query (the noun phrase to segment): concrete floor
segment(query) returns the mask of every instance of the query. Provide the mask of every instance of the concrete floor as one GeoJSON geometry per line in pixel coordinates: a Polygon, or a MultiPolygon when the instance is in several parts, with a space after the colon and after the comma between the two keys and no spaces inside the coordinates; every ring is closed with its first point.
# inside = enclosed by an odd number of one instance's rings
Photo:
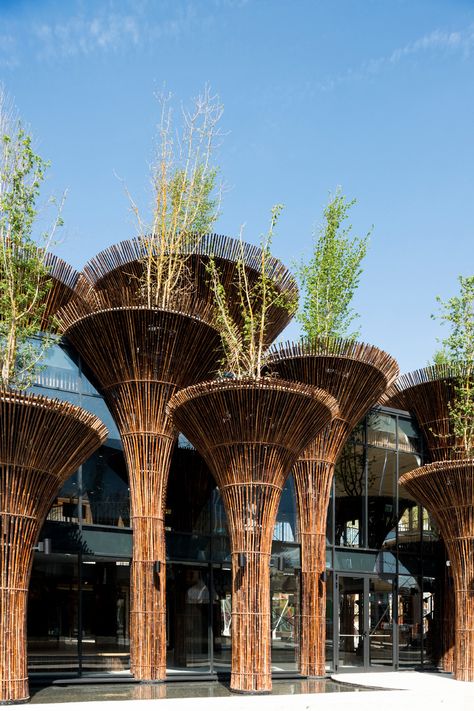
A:
{"type": "Polygon", "coordinates": [[[275,681],[272,696],[243,696],[231,694],[226,686],[217,682],[178,682],[152,686],[131,684],[103,685],[72,685],[68,687],[47,687],[41,690],[32,689],[32,704],[40,703],[45,711],[65,711],[63,704],[67,702],[67,711],[90,711],[100,704],[101,711],[138,711],[136,704],[143,711],[156,711],[158,699],[160,711],[222,711],[348,711],[352,703],[354,711],[457,711],[471,711],[474,707],[474,683],[456,682],[449,675],[408,671],[403,672],[353,673],[334,675],[333,684],[323,681],[275,681]],[[357,696],[349,693],[356,690],[357,696]]]}

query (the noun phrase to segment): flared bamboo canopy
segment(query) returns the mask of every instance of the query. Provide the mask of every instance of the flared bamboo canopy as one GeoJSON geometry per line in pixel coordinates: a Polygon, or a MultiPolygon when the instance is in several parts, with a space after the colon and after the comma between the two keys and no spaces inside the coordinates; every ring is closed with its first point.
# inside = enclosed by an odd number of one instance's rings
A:
{"type": "Polygon", "coordinates": [[[402,475],[398,482],[431,513],[439,528],[447,549],[453,575],[456,600],[455,609],[455,633],[454,674],[456,679],[467,681],[474,681],[474,459],[464,460],[438,461],[415,469],[402,475]]]}
{"type": "Polygon", "coordinates": [[[346,422],[351,429],[355,426],[397,376],[399,372],[398,365],[394,358],[387,353],[374,346],[353,340],[332,338],[321,338],[273,346],[270,350],[268,365],[270,371],[285,379],[311,384],[324,389],[335,397],[339,406],[338,420],[346,422]]]}
{"type": "Polygon", "coordinates": [[[28,687],[26,645],[26,603],[34,546],[46,516],[62,484],[106,439],[107,429],[97,417],[70,403],[34,395],[27,395],[14,391],[0,391],[0,530],[3,538],[0,547],[0,701],[10,702],[28,699],[28,687]]]}
{"type": "Polygon", "coordinates": [[[313,438],[315,429],[319,430],[338,414],[338,403],[328,392],[305,384],[289,382],[278,378],[244,379],[226,379],[204,382],[177,392],[169,402],[168,408],[176,428],[185,434],[198,450],[222,485],[241,483],[268,482],[283,486],[291,468],[290,464],[313,438]],[[255,467],[253,463],[256,451],[265,453],[265,459],[270,456],[270,447],[275,447],[272,457],[276,458],[278,466],[255,467]],[[246,458],[250,451],[248,466],[246,458]]]}
{"type": "MultiPolygon", "coordinates": [[[[222,235],[208,234],[189,241],[185,248],[186,266],[184,272],[186,285],[176,288],[188,296],[189,305],[186,309],[183,304],[181,308],[209,321],[209,306],[213,310],[214,299],[207,270],[210,256],[212,256],[220,273],[223,286],[229,296],[228,301],[232,316],[237,319],[240,317],[236,265],[239,260],[243,260],[250,285],[255,282],[261,270],[262,252],[259,247],[222,235]]],[[[140,294],[140,285],[144,269],[143,260],[147,253],[149,239],[139,237],[132,240],[125,240],[100,252],[83,267],[84,274],[96,292],[107,292],[110,306],[124,305],[124,300],[131,305],[141,303],[143,298],[140,294]]],[[[279,291],[288,295],[296,304],[298,289],[294,277],[278,259],[271,257],[267,263],[268,277],[272,279],[279,291]]],[[[268,346],[289,323],[293,315],[280,306],[273,306],[268,315],[267,324],[266,342],[268,346]]]]}
{"type": "Polygon", "coordinates": [[[231,689],[242,692],[266,692],[271,689],[270,630],[270,584],[269,565],[273,529],[283,486],[292,466],[305,446],[338,412],[337,403],[331,395],[312,386],[271,378],[255,379],[226,379],[197,385],[176,393],[168,405],[174,424],[196,447],[207,463],[218,484],[226,511],[231,545],[233,570],[232,597],[232,666],[231,689]]]}
{"type": "Polygon", "coordinates": [[[412,412],[415,416],[426,443],[428,457],[431,462],[462,458],[462,450],[457,452],[457,443],[452,428],[449,412],[449,404],[453,402],[455,394],[456,374],[449,365],[442,364],[429,366],[400,376],[387,391],[381,401],[384,404],[412,412]]]}

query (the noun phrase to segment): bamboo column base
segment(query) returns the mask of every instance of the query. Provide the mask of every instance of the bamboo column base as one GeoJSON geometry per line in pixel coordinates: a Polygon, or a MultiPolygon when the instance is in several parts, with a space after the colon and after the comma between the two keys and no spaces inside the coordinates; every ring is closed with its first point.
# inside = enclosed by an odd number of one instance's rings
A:
{"type": "Polygon", "coordinates": [[[134,537],[133,542],[134,551],[131,568],[131,584],[130,641],[133,652],[133,660],[131,670],[135,678],[144,681],[163,681],[166,677],[166,567],[164,533],[164,525],[162,519],[139,519],[133,518],[134,537]],[[145,538],[151,539],[156,545],[143,546],[145,538]],[[160,571],[155,571],[155,563],[159,563],[160,571]],[[148,557],[143,560],[142,556],[148,553],[148,557]]]}
{"type": "Polygon", "coordinates": [[[232,557],[232,658],[241,660],[239,666],[232,664],[230,689],[242,693],[269,693],[272,687],[271,674],[271,621],[270,598],[270,553],[242,551],[246,561],[244,567],[239,567],[239,551],[234,551],[232,557]],[[255,660],[259,660],[258,667],[255,660]]]}
{"type": "Polygon", "coordinates": [[[302,602],[300,640],[300,674],[309,677],[323,677],[325,673],[326,608],[326,584],[324,577],[326,566],[325,556],[326,544],[326,537],[320,534],[301,534],[302,554],[301,589],[302,602]],[[308,555],[311,550],[313,555],[308,555]],[[307,559],[303,561],[305,554],[307,559]]]}
{"type": "Polygon", "coordinates": [[[2,588],[0,592],[0,671],[0,703],[21,703],[29,700],[29,691],[26,653],[22,653],[26,648],[26,618],[27,590],[2,588]],[[11,654],[11,648],[17,650],[17,654],[11,654]]]}

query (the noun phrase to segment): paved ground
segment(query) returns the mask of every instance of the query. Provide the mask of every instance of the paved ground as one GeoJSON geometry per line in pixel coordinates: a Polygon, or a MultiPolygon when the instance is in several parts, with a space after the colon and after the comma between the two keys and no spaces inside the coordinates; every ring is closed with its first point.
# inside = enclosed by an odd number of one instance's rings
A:
{"type": "MultiPolygon", "coordinates": [[[[69,703],[42,703],[39,696],[33,696],[33,703],[41,703],[42,711],[87,711],[100,707],[101,711],[138,711],[137,704],[141,711],[189,711],[326,711],[403,711],[471,711],[474,707],[474,683],[458,682],[446,675],[407,671],[403,672],[390,672],[334,675],[333,679],[338,682],[358,685],[358,691],[351,693],[320,693],[324,688],[324,682],[300,682],[292,686],[293,682],[287,682],[287,689],[279,682],[274,685],[276,693],[270,696],[225,696],[212,692],[209,686],[200,682],[195,688],[201,687],[201,694],[185,698],[169,698],[167,689],[171,689],[173,684],[149,687],[136,685],[133,698],[107,700],[107,694],[103,694],[100,702],[95,695],[87,697],[87,688],[90,694],[91,686],[82,687],[80,692],[82,700],[69,703]],[[370,690],[370,687],[381,689],[386,690],[370,690]],[[312,690],[319,693],[303,693],[312,690]]],[[[337,686],[326,685],[326,690],[338,690],[337,686]]],[[[194,687],[190,684],[186,684],[190,690],[194,687]]],[[[344,691],[350,690],[345,686],[344,691]]]]}

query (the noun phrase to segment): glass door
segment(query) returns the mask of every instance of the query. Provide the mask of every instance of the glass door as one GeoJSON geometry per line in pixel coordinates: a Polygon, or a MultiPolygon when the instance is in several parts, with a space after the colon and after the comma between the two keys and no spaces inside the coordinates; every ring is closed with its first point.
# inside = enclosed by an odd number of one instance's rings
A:
{"type": "Polygon", "coordinates": [[[393,579],[364,576],[356,577],[337,574],[336,585],[338,619],[337,624],[336,646],[337,652],[336,660],[338,669],[366,668],[377,666],[393,666],[393,579]]]}
{"type": "Polygon", "coordinates": [[[365,581],[363,577],[353,577],[338,575],[336,579],[338,607],[337,663],[339,669],[344,668],[365,667],[364,639],[366,634],[365,619],[365,581]]]}
{"type": "Polygon", "coordinates": [[[167,569],[167,662],[168,670],[173,671],[182,669],[193,670],[197,672],[210,672],[209,635],[210,621],[209,617],[210,607],[210,586],[208,566],[203,566],[169,563],[167,569]]]}
{"type": "Polygon", "coordinates": [[[224,671],[230,672],[231,666],[231,623],[232,601],[232,577],[231,570],[218,567],[212,568],[213,584],[212,625],[213,649],[213,671],[224,671]]]}
{"type": "Polygon", "coordinates": [[[393,666],[393,584],[391,579],[370,578],[365,580],[368,587],[368,628],[367,632],[368,644],[368,666],[393,666]]]}

